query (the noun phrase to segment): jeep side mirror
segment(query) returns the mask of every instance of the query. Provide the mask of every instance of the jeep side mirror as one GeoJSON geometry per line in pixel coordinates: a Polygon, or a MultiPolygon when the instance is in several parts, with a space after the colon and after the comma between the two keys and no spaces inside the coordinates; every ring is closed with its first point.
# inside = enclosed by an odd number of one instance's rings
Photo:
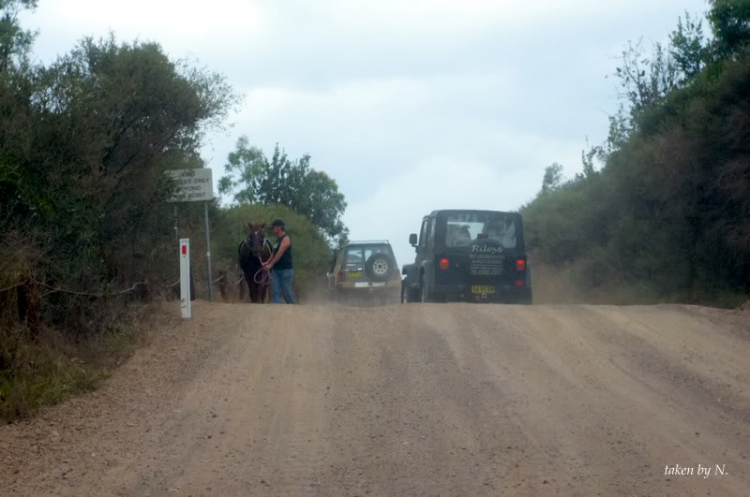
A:
{"type": "Polygon", "coordinates": [[[409,235],[409,241],[410,245],[415,246],[416,246],[418,241],[417,234],[413,233],[409,235]]]}

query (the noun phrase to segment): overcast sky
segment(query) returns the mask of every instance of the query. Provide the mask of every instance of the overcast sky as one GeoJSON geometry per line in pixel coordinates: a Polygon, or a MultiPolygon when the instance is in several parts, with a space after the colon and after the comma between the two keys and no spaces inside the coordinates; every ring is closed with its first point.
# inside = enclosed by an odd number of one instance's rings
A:
{"type": "Polygon", "coordinates": [[[391,0],[365,1],[137,0],[40,0],[37,12],[25,18],[25,24],[40,31],[34,50],[37,60],[47,63],[71,49],[83,35],[104,36],[112,30],[120,40],[158,41],[172,58],[194,58],[211,70],[223,73],[245,100],[228,134],[211,134],[203,155],[214,172],[215,182],[222,175],[227,155],[242,134],[269,155],[277,142],[294,158],[310,153],[313,167],[325,171],[335,178],[349,205],[344,218],[353,239],[391,239],[400,265],[414,258],[407,234],[418,231],[422,216],[439,208],[516,209],[533,198],[540,187],[544,168],[555,161],[563,164],[569,177],[581,169],[580,154],[587,141],[596,145],[606,138],[607,116],[617,109],[617,90],[612,74],[624,43],[642,37],[648,42],[664,40],[684,11],[701,15],[708,9],[705,0],[570,0],[423,1],[391,0]]]}

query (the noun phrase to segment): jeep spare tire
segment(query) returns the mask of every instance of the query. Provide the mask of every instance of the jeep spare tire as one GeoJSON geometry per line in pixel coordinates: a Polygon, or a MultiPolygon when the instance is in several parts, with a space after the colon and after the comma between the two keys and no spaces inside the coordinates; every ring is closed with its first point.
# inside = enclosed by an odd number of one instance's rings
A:
{"type": "Polygon", "coordinates": [[[385,282],[389,279],[392,272],[393,266],[391,259],[388,255],[380,253],[375,253],[366,262],[365,269],[366,273],[371,280],[377,282],[385,282]]]}

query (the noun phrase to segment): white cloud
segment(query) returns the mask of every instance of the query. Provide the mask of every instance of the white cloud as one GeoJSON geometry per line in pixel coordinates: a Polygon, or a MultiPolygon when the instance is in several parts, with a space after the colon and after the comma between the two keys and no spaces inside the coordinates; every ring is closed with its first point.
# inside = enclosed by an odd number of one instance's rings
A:
{"type": "MultiPolygon", "coordinates": [[[[482,75],[432,76],[421,78],[387,78],[380,80],[348,81],[318,92],[268,87],[252,89],[248,93],[236,128],[269,153],[277,141],[293,158],[311,152],[314,167],[336,171],[336,177],[352,206],[369,193],[371,183],[410,168],[430,157],[443,157],[447,160],[489,164],[501,171],[533,168],[541,178],[541,169],[555,160],[577,167],[584,142],[583,137],[561,138],[535,130],[542,122],[549,123],[553,117],[545,110],[535,119],[533,105],[525,101],[523,87],[515,75],[482,75]],[[284,136],[297,136],[296,142],[289,143],[284,136]]],[[[605,122],[605,115],[596,116],[605,122]]]]}
{"type": "Polygon", "coordinates": [[[240,33],[257,34],[266,23],[262,10],[256,3],[239,0],[214,0],[209,3],[198,0],[131,0],[127,2],[94,0],[46,0],[40,3],[36,17],[47,29],[55,27],[46,25],[49,21],[55,20],[59,30],[77,33],[81,35],[94,31],[100,33],[109,29],[116,29],[123,32],[125,37],[140,33],[158,39],[191,38],[200,42],[216,35],[226,35],[217,39],[226,44],[227,40],[226,36],[240,33]]]}

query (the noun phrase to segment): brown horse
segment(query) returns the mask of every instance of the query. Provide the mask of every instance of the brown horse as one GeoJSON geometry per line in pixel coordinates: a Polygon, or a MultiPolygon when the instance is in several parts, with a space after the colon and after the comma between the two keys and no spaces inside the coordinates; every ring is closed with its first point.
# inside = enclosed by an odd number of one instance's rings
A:
{"type": "Polygon", "coordinates": [[[265,237],[265,223],[257,224],[248,223],[249,232],[247,238],[240,243],[239,250],[239,265],[243,272],[245,280],[248,286],[249,296],[252,303],[264,303],[270,284],[269,274],[262,270],[262,264],[270,260],[272,253],[271,242],[265,237]]]}

